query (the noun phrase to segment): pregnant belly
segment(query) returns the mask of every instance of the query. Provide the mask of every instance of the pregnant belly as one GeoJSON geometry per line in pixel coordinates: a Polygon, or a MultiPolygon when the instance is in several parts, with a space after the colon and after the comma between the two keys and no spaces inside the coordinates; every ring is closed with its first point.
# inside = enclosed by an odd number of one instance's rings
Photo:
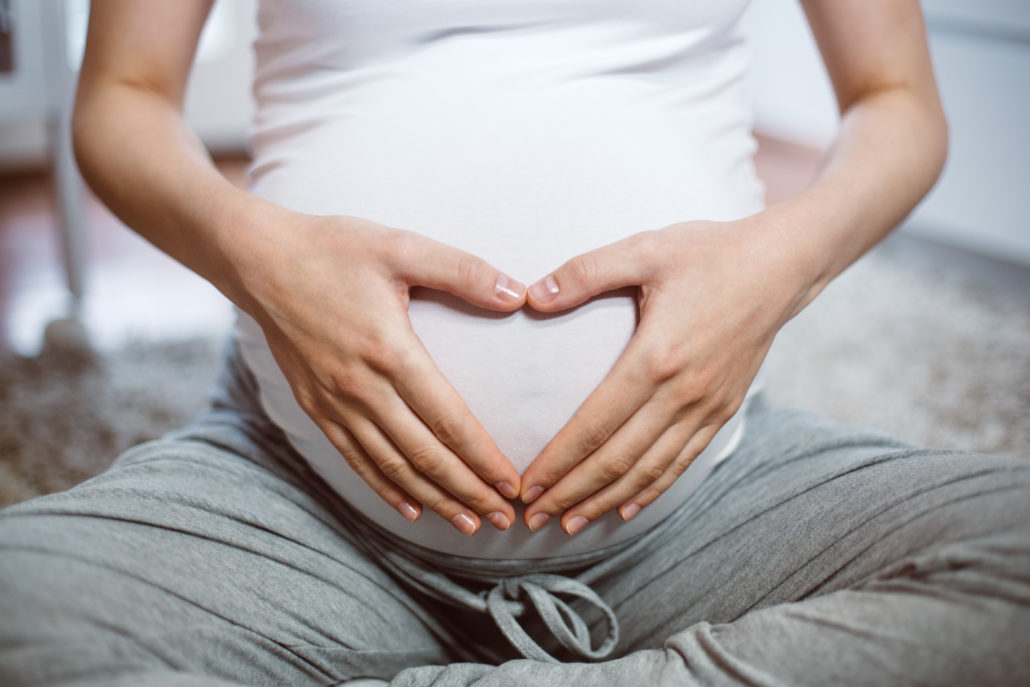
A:
{"type": "MultiPolygon", "coordinates": [[[[436,363],[518,471],[522,472],[610,370],[632,336],[637,320],[637,304],[631,288],[596,298],[577,308],[558,315],[544,315],[525,310],[507,314],[491,313],[474,308],[447,294],[426,290],[414,291],[409,309],[412,325],[436,363]]],[[[473,538],[460,535],[444,520],[429,512],[413,524],[403,519],[354,473],[316,425],[298,406],[255,321],[240,311],[235,334],[244,360],[258,383],[261,404],[270,419],[282,429],[288,441],[351,506],[387,530],[418,545],[453,554],[481,558],[542,558],[591,552],[639,536],[673,512],[735,443],[741,429],[740,413],[717,433],[708,447],[666,493],[628,523],[611,511],[575,537],[569,537],[558,527],[546,527],[535,534],[520,524],[503,533],[485,525],[473,538]]],[[[521,517],[522,507],[516,503],[516,511],[521,517]]]]}
{"type": "Polygon", "coordinates": [[[491,313],[474,307],[449,294],[420,289],[413,292],[409,310],[412,325],[438,367],[467,403],[469,408],[521,474],[609,371],[631,338],[638,318],[634,289],[624,289],[599,297],[565,313],[546,315],[525,309],[512,313],[491,313]]]}
{"type": "MultiPolygon", "coordinates": [[[[691,176],[667,157],[690,159],[659,146],[632,146],[633,141],[597,139],[619,149],[602,154],[579,138],[527,141],[515,136],[487,156],[452,138],[442,138],[437,151],[432,136],[411,145],[421,159],[449,159],[446,173],[426,174],[425,164],[402,164],[382,153],[357,155],[363,165],[291,165],[261,175],[256,193],[301,213],[350,215],[413,231],[476,255],[524,283],[539,278],[571,257],[639,232],[695,217],[730,218],[749,213],[761,203],[754,186],[708,170],[691,176]]],[[[479,310],[448,294],[416,289],[408,308],[413,327],[437,365],[519,473],[525,469],[610,371],[632,336],[637,324],[637,306],[633,288],[604,295],[570,311],[548,316],[526,309],[506,314],[479,310]]],[[[486,525],[472,538],[462,536],[446,521],[429,512],[413,524],[403,519],[351,470],[328,440],[298,406],[256,323],[241,313],[237,332],[244,360],[257,377],[263,409],[303,457],[355,509],[400,537],[436,550],[480,558],[540,558],[593,551],[636,537],[668,516],[691,493],[736,437],[741,422],[729,422],[671,489],[628,523],[611,512],[572,538],[553,525],[533,534],[521,524],[501,533],[486,525]]]]}

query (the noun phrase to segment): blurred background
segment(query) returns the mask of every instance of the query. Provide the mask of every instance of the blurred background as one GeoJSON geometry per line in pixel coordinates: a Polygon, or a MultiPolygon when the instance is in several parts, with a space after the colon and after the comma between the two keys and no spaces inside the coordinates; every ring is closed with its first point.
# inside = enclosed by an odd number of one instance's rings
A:
{"type": "MultiPolygon", "coordinates": [[[[925,0],[923,4],[940,89],[951,127],[951,147],[946,170],[933,192],[892,236],[838,279],[807,311],[787,325],[770,354],[770,394],[848,422],[877,427],[920,444],[1030,453],[1030,64],[1030,4],[1024,0],[925,0]]],[[[70,153],[67,124],[88,15],[88,0],[0,0],[0,410],[0,505],[85,479],[127,445],[156,435],[182,421],[198,408],[232,316],[227,301],[205,282],[154,249],[114,219],[83,187],[70,153]]],[[[804,188],[837,128],[837,112],[829,83],[801,10],[794,0],[755,0],[744,21],[752,45],[758,168],[770,205],[804,188]]],[[[217,0],[202,37],[187,100],[187,117],[229,179],[244,186],[252,105],[250,91],[256,0],[217,0]]]]}

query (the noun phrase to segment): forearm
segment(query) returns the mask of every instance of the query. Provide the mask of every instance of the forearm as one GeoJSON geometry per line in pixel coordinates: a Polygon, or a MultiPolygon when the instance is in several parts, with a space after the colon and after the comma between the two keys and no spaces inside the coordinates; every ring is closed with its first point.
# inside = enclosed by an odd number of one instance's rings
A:
{"type": "Polygon", "coordinates": [[[164,252],[207,279],[240,306],[247,298],[241,291],[239,271],[247,253],[254,251],[261,227],[271,227],[274,219],[287,211],[235,187],[215,167],[202,144],[184,122],[179,108],[165,97],[142,87],[121,82],[81,87],[73,122],[75,152],[83,175],[98,197],[126,224],[164,252]]]}
{"type": "Polygon", "coordinates": [[[859,100],[845,112],[838,137],[828,152],[821,169],[813,183],[799,195],[762,213],[765,230],[774,232],[776,241],[795,264],[805,289],[789,316],[795,315],[835,277],[894,229],[925,195],[940,175],[947,148],[947,126],[940,108],[907,88],[898,87],[883,90],[859,100]]]}
{"type": "Polygon", "coordinates": [[[772,251],[791,264],[791,272],[799,279],[800,293],[787,314],[787,320],[802,310],[828,283],[894,229],[929,191],[942,170],[947,148],[947,125],[936,100],[922,97],[905,87],[887,88],[859,100],[844,113],[839,133],[812,184],[804,192],[761,213],[760,229],[772,251]]]}

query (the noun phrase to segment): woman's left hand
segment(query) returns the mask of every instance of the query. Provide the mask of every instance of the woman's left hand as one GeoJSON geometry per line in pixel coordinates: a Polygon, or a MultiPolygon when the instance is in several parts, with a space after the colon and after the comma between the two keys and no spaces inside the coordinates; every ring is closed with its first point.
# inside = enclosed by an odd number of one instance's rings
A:
{"type": "Polygon", "coordinates": [[[600,293],[626,286],[638,286],[640,316],[637,330],[608,375],[527,469],[522,480],[521,500],[531,504],[523,516],[530,529],[539,529],[549,517],[562,513],[561,527],[571,535],[615,507],[627,521],[669,488],[739,408],[777,332],[809,299],[805,271],[775,222],[760,214],[732,222],[687,221],[636,235],[573,258],[529,289],[528,303],[538,311],[553,312],[573,307],[600,293]]]}

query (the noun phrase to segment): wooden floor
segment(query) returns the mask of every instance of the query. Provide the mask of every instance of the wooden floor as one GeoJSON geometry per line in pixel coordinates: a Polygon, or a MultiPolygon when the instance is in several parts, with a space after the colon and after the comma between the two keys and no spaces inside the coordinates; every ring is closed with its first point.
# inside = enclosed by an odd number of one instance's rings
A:
{"type": "MultiPolygon", "coordinates": [[[[124,226],[90,194],[85,200],[88,260],[87,295],[81,315],[96,346],[112,347],[132,337],[184,337],[224,329],[232,319],[228,302],[205,281],[168,258],[124,226]]],[[[11,350],[28,356],[38,351],[47,322],[66,315],[69,307],[50,179],[43,173],[0,177],[0,351],[11,350]]],[[[757,172],[767,186],[767,201],[772,204],[803,189],[814,173],[820,156],[817,151],[774,140],[761,138],[756,162],[757,172]]],[[[242,186],[245,182],[246,159],[224,159],[217,164],[229,179],[242,186]]]]}

